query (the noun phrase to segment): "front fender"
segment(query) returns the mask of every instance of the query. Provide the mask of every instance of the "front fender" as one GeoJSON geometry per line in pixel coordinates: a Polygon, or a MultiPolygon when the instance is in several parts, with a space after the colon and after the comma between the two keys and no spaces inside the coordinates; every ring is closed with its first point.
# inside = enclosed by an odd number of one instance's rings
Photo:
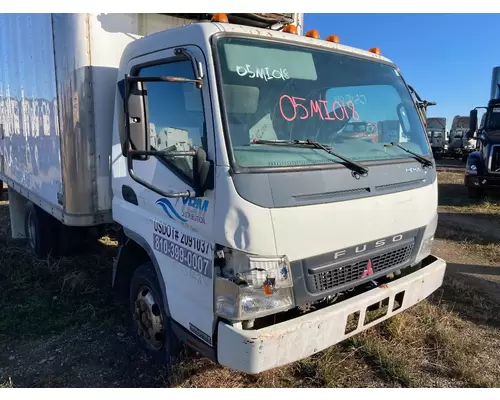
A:
{"type": "Polygon", "coordinates": [[[484,160],[483,160],[481,152],[475,151],[471,153],[470,153],[467,159],[466,165],[466,169],[465,173],[471,175],[484,175],[486,171],[484,160]],[[476,173],[471,172],[473,171],[472,166],[475,166],[475,169],[476,173]]]}

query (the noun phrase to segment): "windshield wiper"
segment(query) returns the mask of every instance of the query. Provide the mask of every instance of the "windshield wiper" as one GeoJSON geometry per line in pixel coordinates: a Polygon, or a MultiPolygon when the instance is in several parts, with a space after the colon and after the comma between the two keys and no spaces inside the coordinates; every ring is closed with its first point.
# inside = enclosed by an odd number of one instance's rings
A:
{"type": "Polygon", "coordinates": [[[429,160],[406,148],[398,143],[394,142],[392,142],[388,144],[384,144],[384,147],[397,147],[410,154],[411,155],[425,166],[432,167],[433,163],[429,160]]]}
{"type": "Polygon", "coordinates": [[[296,146],[306,146],[321,149],[345,162],[345,166],[355,172],[364,176],[368,173],[369,169],[361,164],[342,155],[335,152],[318,142],[309,139],[305,140],[268,140],[256,139],[251,142],[257,144],[281,145],[296,146]]]}

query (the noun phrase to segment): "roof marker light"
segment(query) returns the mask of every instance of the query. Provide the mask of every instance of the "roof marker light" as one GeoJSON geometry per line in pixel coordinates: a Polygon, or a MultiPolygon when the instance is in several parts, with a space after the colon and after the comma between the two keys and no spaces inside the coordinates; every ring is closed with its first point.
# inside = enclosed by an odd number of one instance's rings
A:
{"type": "Polygon", "coordinates": [[[289,24],[282,29],[282,31],[286,33],[297,34],[297,27],[295,25],[289,24]]]}
{"type": "Polygon", "coordinates": [[[340,43],[340,40],[338,36],[334,34],[335,35],[329,35],[325,40],[330,42],[339,43],[340,43]]]}
{"type": "Polygon", "coordinates": [[[318,31],[314,29],[310,30],[304,35],[307,37],[315,38],[316,39],[320,39],[320,35],[318,31]]]}
{"type": "Polygon", "coordinates": [[[211,19],[211,22],[228,23],[229,23],[229,21],[227,15],[224,13],[217,13],[213,15],[211,19]]]}

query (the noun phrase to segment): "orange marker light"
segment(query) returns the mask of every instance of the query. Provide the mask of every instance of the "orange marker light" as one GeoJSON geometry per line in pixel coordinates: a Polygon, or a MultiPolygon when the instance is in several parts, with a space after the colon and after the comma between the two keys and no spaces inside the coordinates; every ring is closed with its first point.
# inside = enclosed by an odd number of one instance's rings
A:
{"type": "Polygon", "coordinates": [[[309,30],[305,35],[305,36],[317,39],[320,39],[320,35],[318,31],[314,29],[313,30],[309,30]]]}
{"type": "Polygon", "coordinates": [[[296,34],[297,34],[297,29],[295,25],[289,24],[284,27],[282,31],[287,33],[296,34]]]}
{"type": "Polygon", "coordinates": [[[229,21],[227,15],[224,13],[217,13],[212,16],[211,21],[212,22],[229,23],[229,21]]]}
{"type": "Polygon", "coordinates": [[[371,49],[370,47],[369,52],[371,52],[375,54],[379,55],[381,54],[380,49],[381,48],[375,47],[372,48],[371,49]]]}
{"type": "Polygon", "coordinates": [[[340,43],[340,40],[338,36],[336,35],[331,35],[329,36],[324,40],[331,42],[338,43],[340,43]]]}

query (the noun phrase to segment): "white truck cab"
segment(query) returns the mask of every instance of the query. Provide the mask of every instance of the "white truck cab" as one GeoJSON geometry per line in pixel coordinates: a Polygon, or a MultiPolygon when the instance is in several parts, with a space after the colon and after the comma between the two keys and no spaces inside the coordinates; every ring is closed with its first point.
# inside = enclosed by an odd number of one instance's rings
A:
{"type": "MultiPolygon", "coordinates": [[[[88,192],[100,211],[83,221],[83,212],[73,225],[88,226],[114,222],[119,229],[119,249],[113,269],[113,286],[124,288],[142,343],[151,353],[168,359],[177,355],[179,341],[230,368],[247,373],[257,373],[308,357],[399,313],[426,298],[442,284],[446,262],[430,254],[437,223],[437,174],[422,119],[398,68],[375,48],[367,52],[340,44],[335,36],[323,41],[314,30],[302,36],[292,24],[277,30],[228,23],[225,14],[216,14],[213,21],[196,23],[160,31],[129,42],[120,53],[115,80],[116,96],[113,105],[96,97],[94,112],[113,116],[109,151],[102,136],[91,150],[66,145],[61,151],[63,169],[72,167],[74,157],[99,155],[97,180],[86,179],[78,186],[82,197],[88,192]],[[338,135],[349,121],[376,122],[379,128],[376,140],[338,135]],[[387,308],[385,316],[368,323],[366,317],[375,304],[387,308]],[[403,132],[405,143],[393,139],[393,132],[403,132]]],[[[20,205],[32,192],[4,173],[9,188],[12,220],[30,215],[20,205]]],[[[64,217],[57,217],[40,203],[40,208],[64,225],[64,217]]],[[[108,48],[97,51],[112,53],[119,50],[108,48]]],[[[73,107],[78,107],[78,96],[73,96],[73,107]]],[[[79,203],[78,193],[72,193],[74,202],[79,203]]],[[[66,181],[64,201],[69,202],[66,181]]]]}

